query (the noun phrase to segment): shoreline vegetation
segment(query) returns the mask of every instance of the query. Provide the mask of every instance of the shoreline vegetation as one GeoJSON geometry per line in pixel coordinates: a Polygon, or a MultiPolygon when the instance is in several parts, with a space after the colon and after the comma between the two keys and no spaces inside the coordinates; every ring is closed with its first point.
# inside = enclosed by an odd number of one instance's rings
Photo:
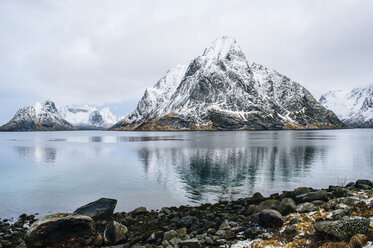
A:
{"type": "Polygon", "coordinates": [[[343,186],[331,186],[321,190],[305,187],[299,187],[292,191],[285,191],[265,197],[257,191],[253,196],[232,201],[223,201],[212,204],[208,203],[196,206],[165,207],[159,210],[148,211],[145,207],[139,207],[130,212],[113,212],[118,200],[103,198],[79,208],[73,213],[61,213],[45,216],[37,220],[35,216],[23,214],[13,223],[6,219],[0,219],[0,248],[14,247],[18,248],[29,247],[186,247],[295,247],[373,247],[373,182],[369,180],[359,180],[343,186]]]}

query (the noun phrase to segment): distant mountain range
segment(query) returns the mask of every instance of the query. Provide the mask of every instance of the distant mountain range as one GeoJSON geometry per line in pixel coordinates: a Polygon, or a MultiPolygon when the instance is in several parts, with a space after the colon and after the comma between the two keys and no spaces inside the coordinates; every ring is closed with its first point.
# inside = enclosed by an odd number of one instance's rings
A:
{"type": "Polygon", "coordinates": [[[319,102],[301,85],[276,71],[255,63],[248,63],[239,45],[233,38],[223,37],[214,41],[212,45],[204,51],[202,55],[194,59],[187,65],[178,65],[173,68],[151,88],[146,89],[144,94],[133,112],[124,118],[120,118],[112,114],[108,108],[100,110],[86,105],[77,107],[69,106],[56,107],[52,101],[47,101],[19,109],[13,118],[7,123],[0,127],[0,131],[68,130],[85,129],[134,130],[255,130],[288,129],[315,129],[357,127],[373,128],[373,85],[363,88],[356,88],[350,91],[330,91],[322,95],[319,102]]]}
{"type": "Polygon", "coordinates": [[[95,107],[91,107],[87,105],[83,106],[77,107],[68,106],[64,106],[59,109],[61,116],[70,123],[73,127],[80,129],[108,129],[120,120],[120,118],[112,114],[109,108],[106,107],[99,111],[95,107]]]}
{"type": "Polygon", "coordinates": [[[373,85],[369,85],[371,86],[365,87],[355,88],[351,90],[342,90],[330,91],[322,95],[320,99],[320,103],[325,107],[331,110],[347,125],[351,127],[373,128],[373,85]]]}
{"type": "Polygon", "coordinates": [[[198,57],[191,61],[190,65],[179,65],[168,71],[166,75],[156,83],[154,87],[146,90],[136,109],[129,115],[113,126],[110,130],[252,130],[275,129],[307,129],[330,128],[341,128],[346,127],[335,114],[322,106],[304,87],[278,72],[255,63],[248,63],[237,42],[233,38],[223,37],[218,39],[198,57]]]}
{"type": "Polygon", "coordinates": [[[113,115],[108,108],[105,108],[100,111],[93,107],[86,106],[78,107],[64,106],[58,109],[53,101],[48,100],[41,103],[39,102],[32,106],[26,106],[18,110],[14,117],[6,124],[0,127],[0,131],[40,131],[63,130],[90,129],[107,129],[119,121],[119,118],[113,115]]]}

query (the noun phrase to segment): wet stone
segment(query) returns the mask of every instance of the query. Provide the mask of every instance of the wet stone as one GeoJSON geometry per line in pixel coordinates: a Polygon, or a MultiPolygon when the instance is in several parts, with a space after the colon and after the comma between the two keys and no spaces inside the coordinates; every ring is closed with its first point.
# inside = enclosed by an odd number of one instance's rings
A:
{"type": "Polygon", "coordinates": [[[117,199],[101,198],[99,200],[89,203],[81,207],[74,211],[75,214],[85,215],[90,217],[96,221],[99,220],[104,219],[111,216],[113,213],[117,203],[117,199]]]}

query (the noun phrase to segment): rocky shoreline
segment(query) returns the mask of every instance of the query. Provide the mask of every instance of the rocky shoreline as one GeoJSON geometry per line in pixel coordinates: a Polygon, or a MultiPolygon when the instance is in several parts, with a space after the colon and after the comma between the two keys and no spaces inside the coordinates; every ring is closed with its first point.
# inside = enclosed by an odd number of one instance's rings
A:
{"type": "Polygon", "coordinates": [[[252,197],[244,198],[233,201],[224,201],[213,204],[204,204],[194,207],[189,206],[167,207],[157,211],[153,210],[149,211],[144,207],[140,207],[130,212],[113,213],[117,202],[115,199],[102,198],[79,208],[73,213],[61,213],[42,217],[37,220],[35,215],[22,214],[14,224],[5,219],[0,219],[0,248],[19,247],[140,247],[225,247],[373,247],[373,182],[369,180],[359,180],[343,186],[330,186],[326,189],[317,190],[305,187],[300,187],[292,191],[286,191],[266,197],[256,192],[252,197]]]}

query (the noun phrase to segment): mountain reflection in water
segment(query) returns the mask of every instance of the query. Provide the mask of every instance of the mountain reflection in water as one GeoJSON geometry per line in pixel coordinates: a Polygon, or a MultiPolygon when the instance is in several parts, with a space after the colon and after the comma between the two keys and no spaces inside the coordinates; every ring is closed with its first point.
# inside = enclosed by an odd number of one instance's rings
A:
{"type": "Polygon", "coordinates": [[[178,177],[184,185],[190,199],[194,202],[206,201],[212,198],[221,200],[236,198],[234,195],[249,195],[255,189],[257,184],[263,184],[263,179],[272,185],[277,180],[287,181],[294,177],[298,177],[306,174],[312,163],[313,159],[321,154],[325,153],[325,148],[308,146],[298,147],[281,147],[245,147],[233,149],[226,148],[222,149],[206,149],[196,148],[182,149],[172,148],[168,149],[148,148],[143,148],[138,151],[139,160],[143,162],[145,173],[157,178],[160,184],[166,183],[170,176],[178,177]],[[164,169],[166,164],[172,165],[164,169]]]}
{"type": "Polygon", "coordinates": [[[95,131],[53,132],[0,132],[0,199],[7,199],[0,202],[0,217],[16,217],[23,213],[31,213],[38,212],[42,214],[73,211],[78,207],[102,197],[114,198],[118,200],[116,211],[128,211],[140,206],[155,209],[167,206],[213,202],[249,196],[256,192],[260,192],[265,196],[285,190],[290,190],[300,186],[319,188],[338,184],[340,180],[348,182],[363,178],[370,179],[373,174],[373,129],[350,130],[276,131],[189,132],[117,132],[95,131]]]}

